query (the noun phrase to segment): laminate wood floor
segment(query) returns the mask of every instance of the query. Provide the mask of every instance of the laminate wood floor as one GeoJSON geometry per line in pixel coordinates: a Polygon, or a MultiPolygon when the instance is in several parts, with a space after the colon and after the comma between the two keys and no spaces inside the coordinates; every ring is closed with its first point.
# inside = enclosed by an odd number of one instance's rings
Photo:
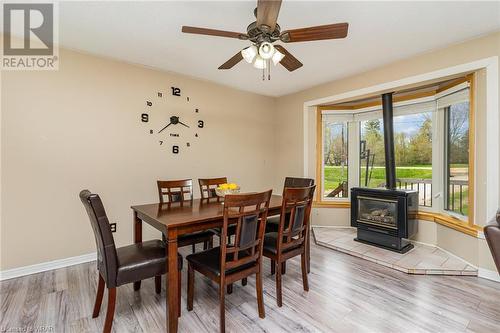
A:
{"type": "MultiPolygon", "coordinates": [[[[283,308],[276,307],[274,278],[270,274],[269,260],[265,260],[264,291],[266,318],[261,320],[258,316],[255,292],[255,278],[250,278],[247,286],[235,285],[233,294],[226,297],[226,327],[229,332],[441,332],[500,332],[500,284],[476,277],[428,276],[410,275],[361,259],[318,246],[312,245],[312,267],[309,276],[310,292],[303,292],[300,271],[300,261],[296,259],[289,262],[283,281],[283,308]]],[[[96,289],[97,276],[95,263],[88,263],[0,282],[1,295],[0,332],[72,332],[101,332],[107,304],[105,293],[100,316],[92,320],[91,315],[96,289]]],[[[155,295],[153,278],[143,282],[141,290],[135,293],[130,285],[118,287],[116,312],[113,326],[114,332],[165,332],[165,283],[161,295],[155,295]]],[[[179,323],[179,332],[218,332],[218,309],[217,286],[196,273],[194,311],[186,311],[186,274],[183,270],[182,313],[179,323]]],[[[189,249],[185,248],[180,251],[185,255],[189,249]]]]}

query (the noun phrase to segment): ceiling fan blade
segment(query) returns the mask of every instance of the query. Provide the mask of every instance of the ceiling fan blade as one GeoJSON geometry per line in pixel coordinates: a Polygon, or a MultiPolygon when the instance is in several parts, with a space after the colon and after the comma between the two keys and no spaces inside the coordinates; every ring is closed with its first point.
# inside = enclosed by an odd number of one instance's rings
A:
{"type": "Polygon", "coordinates": [[[284,66],[290,72],[295,70],[303,66],[304,65],[283,47],[284,46],[278,45],[274,45],[275,48],[280,52],[286,56],[280,61],[280,64],[284,66]]]}
{"type": "Polygon", "coordinates": [[[275,29],[281,5],[282,0],[258,0],[257,9],[257,28],[264,24],[270,28],[269,32],[273,32],[275,29]]]}
{"type": "Polygon", "coordinates": [[[223,37],[234,38],[246,40],[248,38],[246,34],[235,32],[227,31],[212,29],[195,27],[187,26],[182,26],[182,32],[187,33],[196,34],[207,35],[223,37]]]}
{"type": "Polygon", "coordinates": [[[288,30],[283,32],[280,37],[282,41],[286,43],[291,42],[300,42],[320,40],[333,39],[346,38],[348,31],[348,23],[338,23],[336,24],[332,24],[305,28],[288,30]]]}
{"type": "Polygon", "coordinates": [[[222,70],[223,69],[230,69],[242,60],[243,60],[243,56],[242,56],[241,52],[239,52],[236,54],[231,58],[219,67],[218,69],[222,70]]]}

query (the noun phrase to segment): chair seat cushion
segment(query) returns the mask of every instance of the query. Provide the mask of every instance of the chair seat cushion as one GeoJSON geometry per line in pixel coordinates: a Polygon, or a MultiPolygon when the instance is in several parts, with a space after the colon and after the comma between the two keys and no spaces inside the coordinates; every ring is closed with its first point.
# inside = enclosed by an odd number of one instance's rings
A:
{"type": "MultiPolygon", "coordinates": [[[[228,231],[227,231],[229,236],[234,235],[236,232],[236,225],[229,225],[228,227],[228,231]]],[[[213,228],[215,229],[211,229],[211,233],[212,232],[218,236],[219,236],[219,238],[222,233],[222,228],[213,228]]]]}
{"type": "MultiPolygon", "coordinates": [[[[277,254],[277,246],[278,232],[269,232],[271,233],[266,233],[264,236],[264,243],[263,248],[264,252],[269,252],[273,254],[277,254]]],[[[295,249],[301,246],[299,245],[287,249],[287,252],[295,249]]],[[[283,237],[283,241],[287,240],[285,239],[287,238],[283,237]]]]}
{"type": "Polygon", "coordinates": [[[207,231],[192,232],[194,233],[185,234],[178,237],[179,246],[182,246],[192,244],[200,243],[207,240],[215,234],[212,230],[205,230],[207,231]]]}
{"type": "Polygon", "coordinates": [[[272,216],[267,218],[266,227],[265,232],[266,230],[266,233],[274,232],[278,232],[279,229],[280,215],[276,215],[278,216],[272,216]]]}
{"type": "MultiPolygon", "coordinates": [[[[266,233],[274,232],[278,232],[279,231],[280,215],[275,215],[277,216],[272,216],[267,218],[266,227],[266,233]]],[[[288,226],[290,217],[290,213],[286,213],[285,220],[285,230],[288,226]]]]}
{"type": "MultiPolygon", "coordinates": [[[[199,267],[205,268],[207,270],[220,277],[220,247],[215,247],[205,251],[192,254],[188,255],[186,259],[194,268],[199,267]]],[[[251,263],[248,263],[239,267],[226,270],[225,274],[231,274],[251,267],[256,265],[256,261],[251,263]]],[[[239,258],[248,254],[240,252],[239,258]]],[[[232,256],[232,254],[228,254],[228,256],[232,256]]]]}
{"type": "MultiPolygon", "coordinates": [[[[163,242],[159,240],[152,240],[118,248],[116,249],[118,262],[117,281],[117,286],[137,281],[159,275],[163,275],[167,272],[166,267],[166,249],[163,242]]],[[[182,256],[177,253],[179,270],[182,270],[182,256]]]]}

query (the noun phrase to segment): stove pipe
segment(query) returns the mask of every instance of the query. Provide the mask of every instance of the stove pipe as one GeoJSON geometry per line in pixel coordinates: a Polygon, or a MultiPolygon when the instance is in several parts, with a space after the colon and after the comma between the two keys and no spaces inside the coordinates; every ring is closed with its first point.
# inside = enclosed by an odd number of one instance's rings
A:
{"type": "Polygon", "coordinates": [[[392,190],[396,189],[396,171],[395,164],[394,141],[393,116],[393,101],[392,97],[393,93],[388,93],[382,94],[383,119],[384,133],[385,162],[386,180],[386,188],[392,190]]]}

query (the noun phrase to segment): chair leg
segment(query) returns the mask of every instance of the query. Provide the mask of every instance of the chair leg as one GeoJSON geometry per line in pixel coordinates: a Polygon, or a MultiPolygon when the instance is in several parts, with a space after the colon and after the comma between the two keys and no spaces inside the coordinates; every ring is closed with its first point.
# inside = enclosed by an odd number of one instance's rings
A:
{"type": "Polygon", "coordinates": [[[162,293],[161,292],[161,276],[155,276],[155,292],[158,294],[162,293]]]}
{"type": "Polygon", "coordinates": [[[192,245],[192,253],[195,253],[196,252],[196,248],[194,242],[192,245]]]}
{"type": "Polygon", "coordinates": [[[203,244],[203,250],[207,250],[208,248],[208,241],[204,241],[203,244]]]}
{"type": "Polygon", "coordinates": [[[141,281],[137,281],[133,283],[133,287],[134,291],[136,291],[140,290],[141,285],[141,281]]]}
{"type": "Polygon", "coordinates": [[[242,286],[246,286],[247,284],[247,278],[246,277],[242,279],[242,286]]]}
{"type": "Polygon", "coordinates": [[[259,273],[256,273],[256,288],[258,307],[259,317],[261,318],[265,318],[265,311],[263,297],[263,289],[261,272],[257,272],[259,273]]]}
{"type": "Polygon", "coordinates": [[[307,254],[305,253],[304,252],[301,256],[301,267],[302,273],[303,287],[305,291],[309,291],[307,271],[307,254]]]}
{"type": "Polygon", "coordinates": [[[275,269],[276,265],[275,267],[276,264],[274,260],[271,260],[271,275],[274,275],[275,273],[275,269]]]}
{"type": "Polygon", "coordinates": [[[193,308],[194,288],[194,271],[191,265],[192,264],[188,264],[188,276],[187,295],[187,310],[192,312],[193,308]]]}
{"type": "Polygon", "coordinates": [[[99,277],[98,282],[98,286],[97,291],[96,298],[93,311],[92,318],[95,318],[99,316],[100,309],[102,302],[103,295],[105,283],[104,280],[100,274],[98,274],[99,277]]]}
{"type": "Polygon", "coordinates": [[[116,288],[108,288],[108,303],[103,333],[110,333],[111,331],[113,320],[115,310],[116,300],[116,288]]]}
{"type": "Polygon", "coordinates": [[[178,274],[177,288],[178,290],[178,317],[182,316],[181,315],[181,287],[182,273],[179,269],[178,274]]]}
{"type": "Polygon", "coordinates": [[[219,286],[219,293],[220,311],[220,333],[225,333],[225,287],[223,282],[222,280],[219,286]]]}
{"type": "Polygon", "coordinates": [[[282,276],[281,271],[282,265],[277,261],[275,267],[276,265],[276,291],[277,303],[278,307],[282,307],[282,276]]]}
{"type": "Polygon", "coordinates": [[[213,236],[211,236],[208,243],[208,249],[214,248],[213,247],[213,236]]]}
{"type": "Polygon", "coordinates": [[[307,273],[310,273],[310,240],[311,242],[310,235],[310,230],[309,230],[307,239],[306,240],[306,249],[307,269],[307,273]]]}
{"type": "Polygon", "coordinates": [[[285,275],[286,273],[286,261],[281,264],[281,269],[282,275],[285,275]]]}
{"type": "Polygon", "coordinates": [[[233,290],[233,284],[231,283],[232,284],[228,284],[227,287],[227,294],[232,294],[233,290]]]}

